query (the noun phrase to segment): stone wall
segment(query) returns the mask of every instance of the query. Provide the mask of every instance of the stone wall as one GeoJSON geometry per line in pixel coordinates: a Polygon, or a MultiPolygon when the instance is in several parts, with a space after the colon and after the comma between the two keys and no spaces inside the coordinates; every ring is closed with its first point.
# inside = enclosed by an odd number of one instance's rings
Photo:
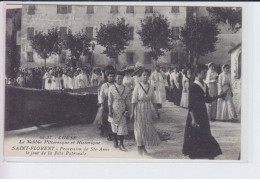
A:
{"type": "Polygon", "coordinates": [[[241,46],[232,52],[231,53],[231,76],[232,88],[234,96],[233,95],[233,100],[237,113],[240,113],[241,111],[241,79],[242,78],[238,77],[238,69],[242,69],[240,68],[239,67],[239,56],[241,53],[241,46]]]}
{"type": "MultiPolygon", "coordinates": [[[[124,17],[129,24],[134,28],[134,40],[130,40],[130,44],[125,51],[134,51],[134,63],[138,61],[143,63],[144,59],[144,52],[150,51],[143,47],[138,34],[135,32],[140,29],[140,21],[152,13],[145,14],[145,6],[134,6],[134,13],[130,14],[126,13],[126,6],[119,6],[117,15],[110,13],[110,6],[94,6],[94,14],[87,14],[87,6],[72,6],[72,12],[68,14],[57,14],[57,5],[36,5],[35,15],[27,15],[29,5],[23,5],[22,12],[21,49],[21,63],[22,67],[28,67],[43,66],[44,62],[32,49],[28,40],[27,39],[27,27],[34,27],[34,31],[47,31],[47,29],[54,27],[65,27],[69,28],[74,32],[85,30],[86,27],[94,27],[94,38],[96,35],[96,28],[99,28],[101,22],[105,24],[109,21],[114,21],[118,18],[124,17]],[[34,53],[34,62],[27,62],[27,51],[33,51],[34,53]]],[[[170,22],[170,25],[179,27],[183,26],[186,20],[186,7],[179,7],[179,13],[171,13],[171,7],[153,7],[154,12],[157,12],[166,16],[170,22]]],[[[105,49],[97,44],[93,53],[95,66],[103,66],[111,63],[111,60],[101,52],[105,49]]],[[[59,56],[52,56],[47,61],[47,66],[62,65],[59,61],[59,56]]],[[[125,52],[119,56],[119,65],[121,66],[127,65],[125,52]]],[[[170,63],[171,58],[169,52],[166,55],[160,58],[159,62],[166,62],[170,63]]],[[[173,51],[184,51],[179,46],[173,51]]],[[[153,63],[152,65],[147,65],[147,67],[153,67],[153,63]]],[[[83,56],[81,59],[84,60],[83,56]]]]}

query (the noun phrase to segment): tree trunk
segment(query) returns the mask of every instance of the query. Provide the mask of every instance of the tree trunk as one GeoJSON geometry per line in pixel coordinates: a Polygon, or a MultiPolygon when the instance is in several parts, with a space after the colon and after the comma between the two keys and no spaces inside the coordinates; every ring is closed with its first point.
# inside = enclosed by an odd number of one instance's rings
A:
{"type": "Polygon", "coordinates": [[[46,57],[44,60],[44,67],[46,71],[46,57]]]}

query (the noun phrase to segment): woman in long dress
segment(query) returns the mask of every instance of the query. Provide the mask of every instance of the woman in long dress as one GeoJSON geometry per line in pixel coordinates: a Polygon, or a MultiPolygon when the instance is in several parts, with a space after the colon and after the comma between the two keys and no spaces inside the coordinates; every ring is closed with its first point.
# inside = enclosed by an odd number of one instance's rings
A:
{"type": "Polygon", "coordinates": [[[150,74],[150,70],[143,70],[141,77],[142,81],[135,86],[132,97],[132,109],[133,111],[131,115],[131,120],[134,120],[134,132],[135,138],[138,148],[138,153],[141,155],[149,155],[147,151],[146,150],[145,146],[154,146],[159,145],[160,141],[160,139],[153,125],[152,114],[151,108],[152,104],[150,103],[153,103],[155,109],[158,114],[158,111],[156,103],[156,97],[154,92],[154,88],[148,82],[150,74]]]}
{"type": "Polygon", "coordinates": [[[124,85],[128,88],[129,92],[129,100],[128,100],[129,102],[127,104],[128,111],[131,116],[132,103],[131,105],[131,102],[132,94],[135,84],[134,78],[132,77],[131,72],[133,71],[129,70],[126,70],[125,73],[123,80],[123,85],[124,85]]]}
{"type": "Polygon", "coordinates": [[[219,120],[232,120],[236,118],[237,116],[235,110],[235,108],[233,102],[233,98],[231,83],[231,77],[230,70],[229,72],[230,66],[226,64],[222,66],[222,72],[219,76],[218,84],[219,94],[226,92],[228,92],[227,93],[226,97],[218,100],[217,115],[216,119],[219,120]]]}
{"type": "Polygon", "coordinates": [[[209,96],[208,88],[203,81],[206,77],[207,71],[207,67],[204,65],[199,65],[195,71],[195,82],[191,85],[189,95],[189,111],[186,123],[185,133],[184,135],[183,154],[188,156],[192,159],[199,159],[203,158],[212,159],[221,154],[222,152],[219,145],[211,133],[209,121],[205,102],[206,103],[212,102],[212,101],[225,96],[225,94],[213,97],[209,96]]]}
{"type": "Polygon", "coordinates": [[[48,71],[50,72],[47,71],[44,76],[43,78],[45,81],[45,89],[47,90],[51,90],[52,88],[52,83],[53,79],[52,81],[52,75],[53,71],[51,70],[48,71]]]}
{"type": "Polygon", "coordinates": [[[183,88],[182,93],[180,106],[186,108],[188,108],[189,98],[189,89],[190,85],[191,71],[189,68],[188,70],[186,70],[183,76],[182,82],[183,88]]]}
{"type": "Polygon", "coordinates": [[[108,99],[109,115],[112,119],[111,124],[112,131],[114,134],[114,147],[118,149],[118,138],[120,142],[119,147],[119,149],[123,151],[127,151],[125,147],[124,146],[124,136],[128,134],[127,122],[127,118],[126,118],[128,113],[127,104],[129,96],[129,91],[128,87],[122,84],[123,79],[124,75],[122,72],[117,72],[116,75],[116,83],[109,88],[108,99]]]}
{"type": "Polygon", "coordinates": [[[171,77],[172,93],[173,101],[175,105],[179,106],[180,102],[179,101],[179,95],[181,90],[180,89],[180,85],[178,77],[179,75],[178,69],[179,68],[175,67],[173,72],[171,73],[171,77]]]}
{"type": "MultiPolygon", "coordinates": [[[[215,64],[213,63],[209,63],[208,65],[209,71],[208,69],[207,75],[205,81],[209,89],[209,95],[210,97],[214,97],[218,94],[218,90],[217,83],[218,75],[216,71],[215,70],[215,64]]],[[[213,101],[212,103],[208,103],[206,104],[209,118],[210,121],[214,121],[216,119],[217,107],[217,101],[213,101]]]]}
{"type": "Polygon", "coordinates": [[[110,70],[106,72],[107,82],[102,84],[102,85],[99,92],[98,98],[98,102],[100,106],[100,111],[102,114],[102,123],[100,129],[101,129],[101,133],[99,133],[103,136],[107,136],[109,138],[107,138],[110,142],[112,139],[112,132],[110,123],[108,121],[108,111],[109,113],[108,104],[108,96],[109,88],[114,84],[114,80],[115,72],[116,71],[110,70]]]}

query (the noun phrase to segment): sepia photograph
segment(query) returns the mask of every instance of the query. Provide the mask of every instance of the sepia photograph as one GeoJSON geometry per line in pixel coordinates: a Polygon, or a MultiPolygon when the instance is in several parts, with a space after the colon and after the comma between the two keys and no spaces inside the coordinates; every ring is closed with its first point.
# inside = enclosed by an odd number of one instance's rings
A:
{"type": "Polygon", "coordinates": [[[241,101],[242,67],[242,16],[243,6],[187,6],[143,5],[123,5],[115,3],[113,5],[60,3],[42,4],[32,3],[6,4],[5,11],[5,59],[4,158],[27,158],[32,160],[40,158],[107,159],[146,159],[150,161],[157,159],[173,159],[183,161],[241,161],[242,152],[241,141],[241,124],[246,121],[241,120],[241,101]]]}

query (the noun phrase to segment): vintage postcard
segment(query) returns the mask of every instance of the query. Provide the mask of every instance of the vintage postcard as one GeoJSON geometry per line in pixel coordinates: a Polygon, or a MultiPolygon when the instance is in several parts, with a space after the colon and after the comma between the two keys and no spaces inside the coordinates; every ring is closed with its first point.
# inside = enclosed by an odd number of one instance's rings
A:
{"type": "Polygon", "coordinates": [[[31,159],[101,159],[127,159],[157,161],[154,159],[168,159],[184,161],[241,161],[242,152],[241,141],[242,122],[241,107],[242,53],[242,34],[244,27],[242,14],[243,6],[217,6],[185,5],[170,3],[166,4],[102,3],[34,3],[6,3],[5,14],[5,59],[4,156],[6,160],[31,159]]]}

